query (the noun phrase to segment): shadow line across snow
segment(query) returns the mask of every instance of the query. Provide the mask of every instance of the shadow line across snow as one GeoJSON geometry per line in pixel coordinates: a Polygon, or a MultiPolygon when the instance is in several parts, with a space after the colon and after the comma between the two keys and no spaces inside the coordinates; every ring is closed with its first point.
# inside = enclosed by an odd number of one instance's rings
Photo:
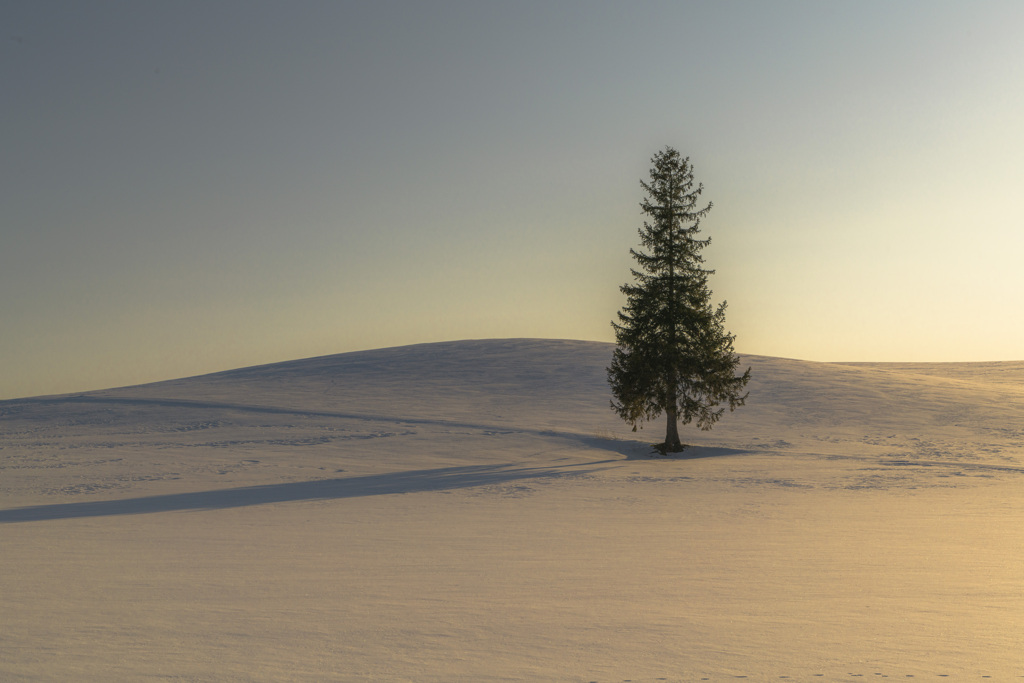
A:
{"type": "Polygon", "coordinates": [[[235,411],[247,413],[344,419],[417,425],[430,425],[507,433],[515,432],[574,439],[582,437],[577,433],[545,429],[536,429],[505,424],[501,425],[434,418],[352,412],[343,412],[301,409],[277,406],[194,400],[189,399],[72,395],[57,397],[44,397],[12,400],[5,402],[13,406],[24,405],[57,406],[70,404],[91,405],[116,405],[130,408],[147,406],[163,408],[196,409],[207,411],[235,411]]]}
{"type": "MultiPolygon", "coordinates": [[[[636,440],[623,440],[586,435],[576,432],[529,428],[521,426],[486,424],[434,418],[410,417],[351,412],[338,412],[306,410],[287,407],[167,398],[148,398],[72,395],[70,396],[17,399],[6,402],[13,405],[42,405],[87,404],[117,405],[129,407],[150,406],[165,408],[188,408],[206,410],[229,410],[262,414],[272,414],[305,417],[320,417],[418,425],[429,425],[505,433],[518,433],[566,439],[597,449],[616,452],[628,459],[646,459],[652,457],[651,444],[636,440]]],[[[697,446],[688,446],[684,453],[674,454],[670,457],[689,459],[745,454],[751,451],[743,449],[697,446]]]]}
{"type": "MultiPolygon", "coordinates": [[[[24,507],[0,510],[0,523],[12,523],[194,510],[214,510],[285,502],[340,499],[368,496],[451,490],[517,481],[579,476],[607,468],[601,467],[566,470],[569,466],[555,467],[520,467],[504,464],[449,467],[362,476],[148,496],[117,500],[65,503],[24,507]]],[[[595,466],[615,461],[588,463],[595,466]]]]}

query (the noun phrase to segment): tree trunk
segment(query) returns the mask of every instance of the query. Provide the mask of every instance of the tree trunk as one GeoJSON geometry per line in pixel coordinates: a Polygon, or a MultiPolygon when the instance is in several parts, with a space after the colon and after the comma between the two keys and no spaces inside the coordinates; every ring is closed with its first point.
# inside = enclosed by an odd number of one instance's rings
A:
{"type": "Polygon", "coordinates": [[[665,454],[673,452],[681,452],[684,448],[679,439],[677,423],[677,408],[674,401],[666,410],[667,416],[667,426],[666,437],[664,446],[665,450],[665,454]]]}

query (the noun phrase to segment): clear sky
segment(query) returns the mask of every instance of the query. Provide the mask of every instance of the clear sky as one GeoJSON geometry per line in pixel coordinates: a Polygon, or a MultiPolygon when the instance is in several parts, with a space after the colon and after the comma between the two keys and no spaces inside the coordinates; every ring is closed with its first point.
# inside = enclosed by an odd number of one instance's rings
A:
{"type": "Polygon", "coordinates": [[[102,388],[349,350],[462,338],[541,337],[609,340],[641,223],[639,183],[654,152],[668,144],[690,157],[714,209],[704,223],[715,298],[729,300],[727,323],[741,352],[820,360],[1004,360],[1024,358],[1024,3],[967,1],[752,2],[334,2],[41,1],[0,5],[0,359],[0,398],[102,388]]]}

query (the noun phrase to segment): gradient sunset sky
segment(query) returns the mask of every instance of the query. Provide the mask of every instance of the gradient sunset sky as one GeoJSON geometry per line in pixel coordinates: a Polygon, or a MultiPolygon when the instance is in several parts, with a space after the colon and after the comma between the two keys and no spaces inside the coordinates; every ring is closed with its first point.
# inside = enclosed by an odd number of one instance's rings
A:
{"type": "Polygon", "coordinates": [[[609,341],[642,220],[640,183],[655,152],[669,144],[690,158],[714,208],[704,223],[715,300],[729,300],[727,322],[740,352],[817,360],[1010,360],[1024,358],[1024,3],[925,0],[837,2],[259,2],[91,2],[6,2],[0,9],[0,194],[0,398],[97,389],[350,350],[463,338],[542,337],[609,341]]]}

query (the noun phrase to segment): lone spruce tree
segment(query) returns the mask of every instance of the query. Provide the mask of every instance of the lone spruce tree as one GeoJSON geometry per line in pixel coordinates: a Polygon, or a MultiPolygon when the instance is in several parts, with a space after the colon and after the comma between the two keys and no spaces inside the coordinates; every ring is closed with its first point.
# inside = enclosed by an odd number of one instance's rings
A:
{"type": "Polygon", "coordinates": [[[704,185],[695,186],[691,163],[670,146],[653,156],[649,182],[640,181],[646,196],[640,206],[646,218],[639,235],[645,251],[630,250],[639,267],[631,270],[636,282],[620,287],[628,301],[613,324],[617,345],[607,374],[613,395],[612,408],[636,430],[645,421],[651,421],[665,411],[667,418],[666,442],[654,446],[663,454],[682,451],[677,424],[680,419],[684,425],[694,421],[701,430],[710,430],[723,414],[725,402],[731,411],[744,404],[747,394],[740,394],[750,378],[749,368],[741,375],[734,375],[740,359],[733,352],[734,336],[723,330],[726,302],[713,309],[707,277],[715,272],[704,268],[701,252],[711,241],[697,238],[701,219],[713,208],[710,202],[701,209],[697,203],[704,185]]]}

